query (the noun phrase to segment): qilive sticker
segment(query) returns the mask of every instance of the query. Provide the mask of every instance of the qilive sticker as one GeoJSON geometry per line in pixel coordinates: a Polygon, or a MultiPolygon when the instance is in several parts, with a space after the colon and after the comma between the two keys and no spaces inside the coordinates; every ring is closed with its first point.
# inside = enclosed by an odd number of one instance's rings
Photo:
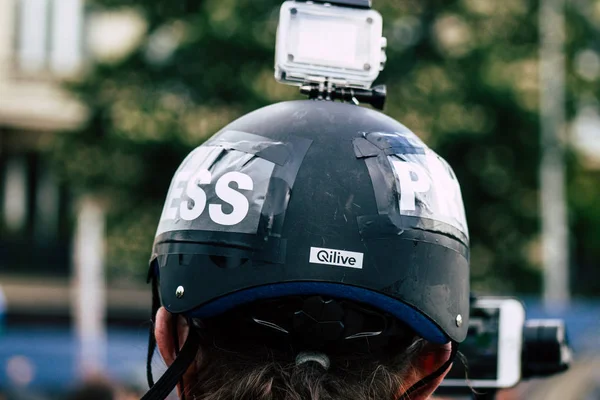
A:
{"type": "Polygon", "coordinates": [[[169,231],[188,230],[218,231],[244,233],[256,233],[264,201],[274,166],[272,162],[244,152],[205,145],[197,148],[185,159],[172,180],[156,235],[169,231]]]}
{"type": "Polygon", "coordinates": [[[311,247],[310,251],[309,262],[311,263],[320,264],[362,269],[363,263],[363,253],[339,250],[334,249],[311,247]]]}
{"type": "Polygon", "coordinates": [[[387,156],[395,175],[397,190],[399,194],[399,211],[401,215],[412,216],[434,220],[448,224],[456,228],[468,237],[467,223],[459,183],[449,165],[432,150],[426,149],[424,154],[408,154],[387,156]]]}

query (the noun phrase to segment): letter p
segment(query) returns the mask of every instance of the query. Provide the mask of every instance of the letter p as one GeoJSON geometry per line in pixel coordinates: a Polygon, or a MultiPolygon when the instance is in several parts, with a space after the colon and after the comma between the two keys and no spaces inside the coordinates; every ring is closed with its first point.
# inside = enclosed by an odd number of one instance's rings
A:
{"type": "Polygon", "coordinates": [[[430,181],[427,172],[417,164],[413,163],[396,160],[390,160],[394,169],[400,184],[400,211],[414,211],[416,208],[416,193],[424,193],[430,190],[430,181]]]}

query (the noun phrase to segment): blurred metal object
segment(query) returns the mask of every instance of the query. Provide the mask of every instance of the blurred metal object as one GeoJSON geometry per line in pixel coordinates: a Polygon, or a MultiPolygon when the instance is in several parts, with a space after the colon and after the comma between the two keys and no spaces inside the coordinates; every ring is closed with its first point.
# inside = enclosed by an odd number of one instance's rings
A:
{"type": "Polygon", "coordinates": [[[564,152],[565,106],[565,57],[564,52],[565,30],[564,12],[565,0],[544,0],[540,3],[539,16],[539,25],[541,42],[540,51],[540,112],[541,136],[540,195],[542,226],[542,243],[544,275],[544,299],[546,307],[566,307],[570,301],[568,258],[569,251],[567,229],[564,152]]]}
{"type": "Polygon", "coordinates": [[[83,377],[105,371],[106,362],[106,328],[105,324],[106,304],[104,266],[105,209],[99,200],[91,196],[87,196],[81,199],[77,220],[76,232],[74,248],[74,265],[73,296],[72,306],[75,328],[79,344],[78,365],[78,370],[83,377]]]}

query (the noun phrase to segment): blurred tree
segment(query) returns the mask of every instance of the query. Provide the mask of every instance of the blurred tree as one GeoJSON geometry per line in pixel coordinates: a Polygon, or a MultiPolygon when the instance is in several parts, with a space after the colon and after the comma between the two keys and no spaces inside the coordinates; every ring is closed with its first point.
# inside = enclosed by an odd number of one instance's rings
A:
{"type": "MultiPolygon", "coordinates": [[[[94,190],[106,196],[112,208],[109,229],[109,271],[112,276],[143,276],[159,214],[172,175],[185,154],[234,118],[268,103],[299,97],[296,89],[277,84],[272,77],[275,36],[280,0],[150,0],[143,2],[128,0],[95,0],[92,4],[95,11],[110,8],[134,10],[147,22],[140,42],[124,59],[95,62],[80,81],[70,83],[70,88],[92,110],[88,123],[76,133],[57,136],[56,161],[65,178],[85,190],[94,190]]],[[[379,81],[387,84],[389,96],[386,112],[412,129],[450,162],[462,183],[472,239],[472,267],[474,288],[480,290],[499,292],[538,292],[540,285],[538,187],[539,142],[537,1],[528,0],[375,0],[374,5],[384,15],[384,27],[388,42],[388,64],[379,81]]],[[[600,196],[598,174],[583,168],[574,152],[570,158],[569,183],[574,238],[573,266],[577,266],[600,259],[594,238],[600,237],[600,215],[593,201],[600,196]]],[[[574,11],[569,14],[569,55],[587,46],[600,45],[590,17],[574,11]]],[[[574,102],[582,88],[598,97],[600,84],[597,78],[590,83],[573,74],[569,80],[570,104],[574,102]]],[[[581,294],[599,289],[600,273],[594,270],[595,277],[581,276],[576,288],[581,294]]]]}

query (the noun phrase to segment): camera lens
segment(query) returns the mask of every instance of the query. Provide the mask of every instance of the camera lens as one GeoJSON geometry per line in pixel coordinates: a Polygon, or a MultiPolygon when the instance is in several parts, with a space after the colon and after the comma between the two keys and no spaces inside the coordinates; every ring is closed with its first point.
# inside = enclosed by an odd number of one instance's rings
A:
{"type": "Polygon", "coordinates": [[[564,321],[560,320],[530,320],[525,323],[523,335],[522,378],[539,377],[548,376],[566,370],[571,362],[571,353],[567,339],[564,321]]]}

